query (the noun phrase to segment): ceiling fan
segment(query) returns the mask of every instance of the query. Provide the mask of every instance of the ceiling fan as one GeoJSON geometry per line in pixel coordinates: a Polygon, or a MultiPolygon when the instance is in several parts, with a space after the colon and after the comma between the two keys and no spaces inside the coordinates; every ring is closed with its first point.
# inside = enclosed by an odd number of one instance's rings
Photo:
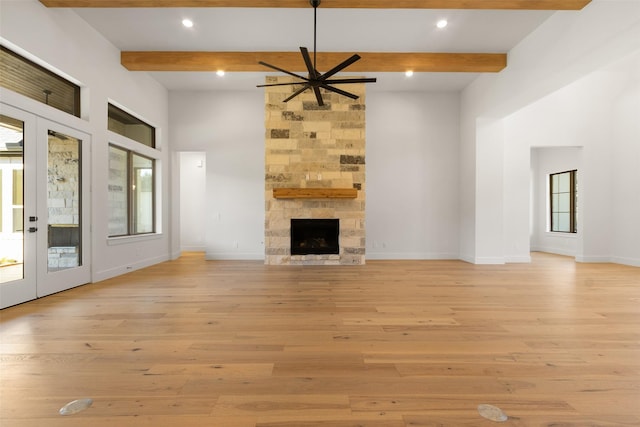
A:
{"type": "Polygon", "coordinates": [[[317,8],[320,4],[322,0],[309,0],[314,9],[314,54],[313,63],[306,47],[299,47],[308,71],[308,77],[303,76],[264,62],[259,61],[260,64],[300,79],[301,81],[297,82],[257,85],[257,87],[285,86],[303,84],[303,86],[282,102],[287,102],[309,89],[313,89],[319,106],[324,105],[320,88],[354,99],[360,98],[356,95],[332,86],[333,85],[359,83],[371,83],[376,82],[376,78],[329,79],[333,76],[355,62],[362,58],[359,55],[355,54],[349,58],[323,74],[318,71],[316,65],[316,36],[317,8]]]}

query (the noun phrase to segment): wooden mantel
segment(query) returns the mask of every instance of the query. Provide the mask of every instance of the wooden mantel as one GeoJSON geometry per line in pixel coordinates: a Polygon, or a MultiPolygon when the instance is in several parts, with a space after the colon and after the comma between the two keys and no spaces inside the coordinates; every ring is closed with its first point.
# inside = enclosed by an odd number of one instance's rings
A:
{"type": "Polygon", "coordinates": [[[277,199],[291,199],[295,198],[300,199],[315,199],[338,198],[357,198],[358,190],[354,188],[273,188],[273,197],[277,199]]]}

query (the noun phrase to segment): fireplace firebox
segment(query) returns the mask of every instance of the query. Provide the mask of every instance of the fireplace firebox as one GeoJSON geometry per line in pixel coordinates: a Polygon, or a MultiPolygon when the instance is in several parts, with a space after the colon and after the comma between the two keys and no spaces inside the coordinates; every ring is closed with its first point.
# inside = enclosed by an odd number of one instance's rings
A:
{"type": "Polygon", "coordinates": [[[326,254],[339,254],[339,219],[291,219],[291,255],[326,254]]]}

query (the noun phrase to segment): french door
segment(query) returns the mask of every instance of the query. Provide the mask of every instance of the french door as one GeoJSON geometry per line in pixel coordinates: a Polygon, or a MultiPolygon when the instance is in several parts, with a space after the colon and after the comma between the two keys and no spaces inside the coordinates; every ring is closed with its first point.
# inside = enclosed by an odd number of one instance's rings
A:
{"type": "Polygon", "coordinates": [[[54,122],[0,102],[0,209],[3,213],[0,228],[0,309],[90,282],[90,235],[89,220],[90,194],[89,184],[90,138],[88,134],[62,124],[54,122]]]}

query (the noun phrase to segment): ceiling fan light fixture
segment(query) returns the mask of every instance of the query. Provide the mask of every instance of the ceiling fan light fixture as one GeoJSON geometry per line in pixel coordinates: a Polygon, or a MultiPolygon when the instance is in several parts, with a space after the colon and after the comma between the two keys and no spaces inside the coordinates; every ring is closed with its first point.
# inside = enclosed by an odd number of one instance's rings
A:
{"type": "Polygon", "coordinates": [[[448,26],[448,21],[445,19],[440,19],[436,24],[437,28],[442,29],[443,29],[448,26]]]}
{"type": "Polygon", "coordinates": [[[192,28],[194,25],[193,21],[189,19],[186,18],[182,20],[182,25],[186,28],[192,28]]]}
{"type": "Polygon", "coordinates": [[[317,8],[320,4],[322,0],[309,0],[309,2],[314,9],[314,40],[313,61],[306,47],[299,47],[308,73],[306,77],[264,62],[259,60],[260,64],[299,79],[295,82],[257,85],[257,87],[285,86],[296,85],[303,85],[290,96],[282,101],[287,102],[306,91],[310,89],[314,92],[319,107],[324,105],[320,88],[355,100],[360,97],[356,95],[333,86],[343,84],[366,83],[371,83],[376,82],[376,78],[339,78],[330,79],[336,74],[355,62],[362,58],[359,55],[355,54],[323,74],[317,69],[316,60],[317,49],[316,45],[317,35],[317,8]]]}

